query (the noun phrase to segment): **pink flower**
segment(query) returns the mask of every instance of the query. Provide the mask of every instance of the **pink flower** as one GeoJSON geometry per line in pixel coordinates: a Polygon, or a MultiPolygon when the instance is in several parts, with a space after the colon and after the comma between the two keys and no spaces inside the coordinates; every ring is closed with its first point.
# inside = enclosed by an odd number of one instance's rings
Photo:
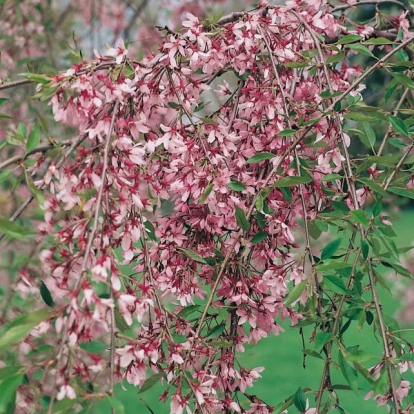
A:
{"type": "Polygon", "coordinates": [[[76,398],[76,394],[75,391],[72,386],[71,386],[67,383],[60,387],[60,389],[56,397],[58,401],[62,400],[65,398],[71,399],[75,399],[76,398]]]}
{"type": "Polygon", "coordinates": [[[116,62],[117,64],[121,64],[124,59],[124,57],[126,57],[128,53],[128,49],[126,49],[123,39],[119,38],[117,42],[118,44],[117,48],[109,48],[106,53],[107,56],[115,57],[116,58],[116,62]]]}

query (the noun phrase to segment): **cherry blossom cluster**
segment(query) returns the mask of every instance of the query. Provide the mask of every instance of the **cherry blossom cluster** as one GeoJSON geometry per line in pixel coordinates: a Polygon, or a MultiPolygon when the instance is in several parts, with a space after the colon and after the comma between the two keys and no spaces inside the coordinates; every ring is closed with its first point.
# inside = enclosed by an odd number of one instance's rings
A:
{"type": "MultiPolygon", "coordinates": [[[[287,319],[294,325],[304,316],[292,307],[296,303],[305,304],[312,291],[311,284],[293,302],[285,301],[290,287],[308,279],[304,256],[297,253],[298,245],[293,234],[300,220],[312,218],[330,206],[331,200],[342,200],[352,210],[363,204],[371,190],[359,187],[356,201],[339,180],[323,180],[327,175],[340,172],[345,159],[342,151],[351,141],[341,126],[341,113],[333,114],[332,95],[346,91],[362,68],[322,63],[340,51],[320,42],[320,36],[334,38],[343,33],[354,33],[321,2],[291,1],[284,7],[261,6],[226,21],[205,26],[193,15],[188,13],[181,32],[167,31],[157,53],[138,62],[129,57],[127,47],[122,41],[92,62],[81,62],[39,86],[38,92],[53,93],[50,103],[56,121],[74,128],[70,146],[57,147],[60,154],[34,183],[49,193],[44,206],[45,220],[39,227],[39,237],[46,246],[41,255],[43,281],[55,302],[53,317],[24,342],[28,353],[45,334],[55,350],[43,364],[47,367],[43,389],[52,401],[83,396],[76,382],[94,383],[95,390],[109,391],[117,379],[142,387],[148,378],[157,374],[166,387],[162,399],[170,398],[170,413],[218,412],[271,413],[273,408],[249,392],[264,367],[243,367],[237,359],[247,343],[254,343],[283,330],[278,321],[287,319]],[[111,353],[88,351],[89,341],[100,341],[111,346],[111,353]]],[[[371,28],[359,27],[354,30],[361,35],[369,34],[371,28]]],[[[351,96],[359,100],[361,87],[353,89],[351,96]]]]}

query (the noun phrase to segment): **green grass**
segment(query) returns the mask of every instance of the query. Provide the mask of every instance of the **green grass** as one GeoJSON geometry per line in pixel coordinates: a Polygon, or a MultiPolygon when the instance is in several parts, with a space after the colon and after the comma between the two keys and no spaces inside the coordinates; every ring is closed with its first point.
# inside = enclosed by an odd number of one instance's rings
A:
{"type": "MultiPolygon", "coordinates": [[[[276,405],[294,393],[299,387],[306,388],[318,389],[320,383],[323,361],[312,357],[306,357],[306,368],[303,367],[302,340],[298,328],[294,328],[284,325],[287,331],[276,337],[270,337],[261,341],[257,346],[248,345],[244,354],[238,356],[240,363],[248,368],[263,366],[267,368],[262,373],[263,378],[258,381],[251,392],[271,405],[276,405]]],[[[116,391],[117,396],[125,405],[125,414],[132,414],[150,412],[145,406],[141,399],[157,414],[169,414],[169,405],[158,402],[158,396],[164,388],[158,384],[146,393],[139,395],[138,388],[132,387],[125,382],[123,386],[128,390],[124,392],[119,384],[116,391]]],[[[352,391],[337,391],[342,407],[352,414],[387,413],[387,408],[378,406],[374,400],[365,401],[363,397],[368,391],[367,383],[359,377],[360,390],[357,395],[352,391]]],[[[361,349],[371,354],[380,356],[382,351],[380,338],[376,339],[372,332],[372,327],[365,324],[363,329],[359,332],[355,322],[345,334],[346,344],[350,346],[359,344],[361,349]]],[[[394,226],[395,232],[399,235],[396,240],[397,246],[405,246],[413,244],[412,229],[412,219],[414,212],[408,211],[396,220],[394,226]]],[[[379,288],[384,313],[393,316],[400,306],[399,299],[390,295],[385,289],[379,288]]],[[[332,369],[332,382],[336,384],[347,384],[339,370],[332,369]]],[[[304,329],[304,335],[306,348],[312,348],[309,339],[312,332],[308,329],[304,329]]],[[[111,411],[102,404],[97,404],[94,413],[100,413],[105,414],[111,411]]],[[[414,331],[407,331],[404,336],[414,342],[414,331]]],[[[307,393],[311,407],[314,406],[314,394],[307,393]]],[[[289,414],[295,414],[299,411],[293,405],[289,410],[289,414]]],[[[365,366],[370,367],[369,361],[365,366]]],[[[333,355],[336,359],[336,350],[333,355]]]]}

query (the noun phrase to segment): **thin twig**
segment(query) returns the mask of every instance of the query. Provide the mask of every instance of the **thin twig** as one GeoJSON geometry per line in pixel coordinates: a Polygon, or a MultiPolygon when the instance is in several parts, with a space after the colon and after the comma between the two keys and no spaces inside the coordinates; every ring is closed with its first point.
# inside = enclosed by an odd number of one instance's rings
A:
{"type": "Polygon", "coordinates": [[[65,147],[70,145],[74,143],[73,142],[69,140],[65,141],[58,145],[54,143],[52,143],[41,145],[34,149],[22,155],[17,155],[10,158],[0,163],[0,171],[12,164],[14,164],[20,162],[24,160],[31,155],[38,153],[44,153],[52,149],[57,149],[61,146],[65,147]]]}
{"type": "Polygon", "coordinates": [[[383,4],[387,5],[391,4],[396,5],[406,11],[409,10],[405,4],[397,0],[384,0],[380,1],[372,0],[362,0],[364,1],[359,1],[354,4],[351,5],[347,4],[334,7],[331,11],[333,13],[344,10],[357,7],[360,6],[369,5],[373,5],[378,6],[383,4]]]}
{"type": "MultiPolygon", "coordinates": [[[[79,287],[83,278],[83,273],[85,272],[89,258],[89,254],[98,228],[99,218],[102,201],[106,178],[106,174],[108,167],[109,150],[111,142],[111,137],[114,129],[115,121],[119,105],[119,101],[116,101],[114,106],[109,129],[105,146],[103,158],[103,165],[101,179],[101,186],[100,186],[97,198],[92,228],[89,234],[88,241],[86,246],[81,268],[79,272],[79,276],[72,291],[76,291],[79,287]]],[[[66,346],[70,320],[69,315],[72,309],[72,305],[70,303],[67,308],[67,316],[65,324],[62,330],[61,344],[56,358],[57,364],[55,376],[54,380],[54,384],[57,385],[61,361],[63,360],[63,353],[66,346]]],[[[54,387],[52,393],[47,413],[52,414],[53,412],[53,408],[56,397],[56,387],[54,387]]]]}
{"type": "Polygon", "coordinates": [[[26,85],[33,83],[34,83],[34,81],[27,79],[23,80],[13,81],[5,83],[0,83],[0,90],[3,90],[19,86],[26,85]]]}

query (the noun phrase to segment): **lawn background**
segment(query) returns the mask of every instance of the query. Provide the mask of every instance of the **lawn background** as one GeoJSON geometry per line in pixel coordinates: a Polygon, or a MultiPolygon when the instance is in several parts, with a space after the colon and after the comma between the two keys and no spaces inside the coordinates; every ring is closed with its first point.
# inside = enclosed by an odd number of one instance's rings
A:
{"type": "MultiPolygon", "coordinates": [[[[293,394],[300,387],[318,389],[323,365],[323,361],[308,356],[306,360],[306,370],[302,365],[302,340],[298,329],[284,325],[287,331],[276,337],[272,336],[263,340],[256,346],[248,345],[244,354],[238,356],[241,363],[248,368],[262,366],[266,368],[262,373],[262,377],[250,391],[271,405],[275,406],[286,398],[293,394]]],[[[160,403],[157,398],[163,390],[162,386],[158,384],[145,393],[138,394],[139,389],[131,386],[124,381],[123,385],[118,384],[115,395],[125,404],[125,414],[132,414],[151,413],[145,405],[149,406],[155,414],[169,414],[169,404],[160,403]],[[121,387],[128,391],[123,391],[121,387]]],[[[378,407],[374,400],[365,401],[363,397],[367,392],[367,383],[358,375],[360,390],[357,395],[352,391],[338,391],[341,406],[351,414],[387,413],[386,407],[378,407]]],[[[359,344],[361,349],[371,354],[380,355],[382,347],[380,342],[375,340],[372,334],[372,328],[366,324],[360,332],[357,328],[354,322],[347,332],[347,346],[359,344]]],[[[394,229],[398,236],[395,240],[398,247],[403,246],[414,245],[414,211],[407,210],[393,221],[394,229]]],[[[394,316],[401,305],[399,297],[392,296],[380,286],[379,291],[385,315],[394,316]]],[[[105,403],[100,402],[87,412],[95,414],[110,414],[110,409],[105,403]]],[[[333,383],[347,384],[340,372],[332,371],[332,379],[333,383]]],[[[402,335],[414,343],[414,331],[409,330],[402,335]]],[[[314,406],[314,394],[309,393],[305,396],[309,398],[310,406],[314,406]]],[[[293,406],[288,409],[289,414],[298,414],[298,410],[293,406]]],[[[309,339],[311,330],[305,329],[305,342],[309,339]]],[[[308,342],[305,347],[311,348],[308,342]]],[[[413,327],[403,326],[408,329],[413,327]]],[[[413,375],[407,375],[413,379],[413,375]]]]}

